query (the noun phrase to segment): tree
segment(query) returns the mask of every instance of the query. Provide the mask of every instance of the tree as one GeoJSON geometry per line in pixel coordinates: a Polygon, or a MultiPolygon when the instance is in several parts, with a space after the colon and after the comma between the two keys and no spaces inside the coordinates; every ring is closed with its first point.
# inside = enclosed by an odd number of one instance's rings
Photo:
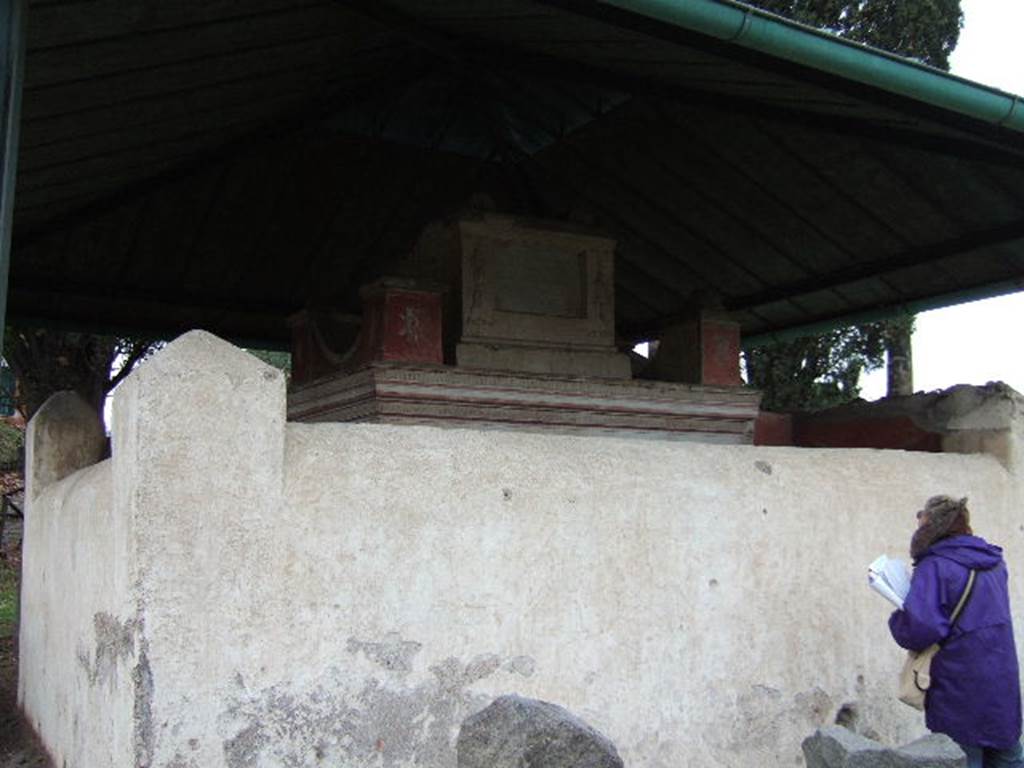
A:
{"type": "Polygon", "coordinates": [[[106,396],[136,365],[158,346],[152,339],[132,338],[39,328],[7,327],[4,339],[4,356],[17,381],[16,405],[27,421],[51,394],[64,390],[74,390],[102,416],[106,396]]]}
{"type": "Polygon", "coordinates": [[[901,317],[888,321],[836,329],[823,334],[805,337],[747,350],[745,356],[748,382],[763,392],[762,407],[768,410],[785,411],[828,408],[855,400],[859,395],[860,374],[880,368],[894,338],[909,337],[913,327],[913,317],[901,317]]]}
{"type": "Polygon", "coordinates": [[[845,2],[841,0],[754,0],[751,4],[802,23],[824,29],[840,36],[921,61],[944,70],[949,70],[948,57],[956,46],[963,21],[960,0],[861,0],[857,2],[845,2]]]}
{"type": "MultiPolygon", "coordinates": [[[[913,389],[910,351],[914,317],[906,316],[879,323],[852,327],[745,352],[748,381],[764,391],[763,407],[769,410],[811,410],[834,406],[859,397],[859,373],[882,367],[883,355],[889,357],[888,395],[912,394],[913,389]]],[[[948,70],[948,56],[956,46],[963,21],[960,0],[860,0],[852,3],[841,0],[752,0],[752,4],[796,21],[948,70]]]]}
{"type": "Polygon", "coordinates": [[[778,411],[801,410],[812,404],[820,409],[851,401],[859,393],[858,381],[862,372],[878,368],[884,348],[880,333],[859,328],[844,328],[817,335],[748,350],[745,354],[748,382],[763,392],[762,407],[778,411]]]}

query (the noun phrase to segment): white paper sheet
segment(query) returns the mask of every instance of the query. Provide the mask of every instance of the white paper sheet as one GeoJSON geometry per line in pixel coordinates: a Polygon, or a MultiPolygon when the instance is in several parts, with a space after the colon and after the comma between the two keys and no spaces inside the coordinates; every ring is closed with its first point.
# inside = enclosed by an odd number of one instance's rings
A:
{"type": "Polygon", "coordinates": [[[906,596],[909,592],[910,586],[910,578],[908,565],[901,560],[881,555],[868,566],[868,581],[870,586],[902,611],[906,596]]]}

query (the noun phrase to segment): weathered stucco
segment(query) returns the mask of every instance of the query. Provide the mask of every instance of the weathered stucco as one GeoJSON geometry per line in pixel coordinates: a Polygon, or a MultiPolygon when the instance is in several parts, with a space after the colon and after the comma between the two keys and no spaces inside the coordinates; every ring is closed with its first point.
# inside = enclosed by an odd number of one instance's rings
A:
{"type": "Polygon", "coordinates": [[[36,729],[57,766],[132,766],[131,727],[134,698],[132,678],[137,659],[135,640],[135,609],[124,573],[127,538],[124,522],[114,514],[111,481],[111,463],[107,460],[49,486],[29,504],[25,522],[20,643],[21,676],[18,696],[30,725],[36,729]]]}
{"type": "Polygon", "coordinates": [[[106,438],[98,414],[74,392],[66,391],[57,393],[46,401],[34,416],[32,429],[28,431],[26,442],[26,495],[29,500],[34,499],[42,489],[82,468],[92,465],[102,458],[106,448],[106,438]],[[43,450],[37,448],[40,443],[46,444],[43,450]]]}
{"type": "Polygon", "coordinates": [[[798,764],[802,739],[841,713],[890,743],[904,743],[924,731],[919,716],[893,699],[894,681],[901,659],[886,630],[887,604],[866,587],[866,565],[879,553],[904,554],[915,511],[930,493],[968,494],[977,531],[1005,546],[1020,623],[1024,525],[1017,471],[986,455],[746,447],[396,426],[285,423],[281,374],[204,333],[182,337],[134,374],[115,395],[114,459],[47,487],[30,509],[27,539],[22,698],[28,717],[69,768],[136,765],[170,768],[321,765],[454,766],[458,725],[500,694],[515,693],[560,704],[613,740],[628,766],[798,764]]]}

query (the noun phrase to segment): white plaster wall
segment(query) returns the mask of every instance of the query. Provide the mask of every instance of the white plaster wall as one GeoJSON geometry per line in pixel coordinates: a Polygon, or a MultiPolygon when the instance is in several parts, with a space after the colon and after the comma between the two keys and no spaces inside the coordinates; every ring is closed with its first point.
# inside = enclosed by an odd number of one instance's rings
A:
{"type": "MultiPolygon", "coordinates": [[[[234,578],[258,593],[245,610],[200,599],[190,610],[218,640],[174,664],[197,684],[179,697],[160,695],[161,670],[154,666],[159,701],[182,723],[180,736],[158,752],[172,758],[190,738],[203,745],[195,765],[317,765],[319,759],[353,765],[455,765],[451,750],[460,720],[496,695],[512,691],[560,703],[583,716],[615,741],[630,766],[790,764],[800,761],[800,741],[851,701],[861,709],[862,724],[894,744],[921,734],[920,716],[894,701],[893,686],[902,656],[886,632],[887,604],[866,587],[866,564],[882,551],[903,555],[918,507],[929,494],[945,491],[970,495],[979,532],[1005,544],[1009,563],[1021,562],[1024,537],[1010,503],[1013,485],[1000,463],[987,457],[889,452],[743,448],[383,426],[289,425],[283,503],[265,524],[270,543],[257,556],[233,558],[243,569],[234,578]]],[[[1022,606],[1021,574],[1014,573],[1014,600],[1022,606]]]]}
{"type": "Polygon", "coordinates": [[[127,533],[114,511],[111,482],[111,465],[109,461],[82,470],[44,489],[31,503],[25,520],[21,601],[19,700],[29,724],[43,736],[56,766],[132,766],[131,724],[134,703],[132,671],[135,661],[133,618],[135,614],[124,573],[127,533]]]}
{"type": "Polygon", "coordinates": [[[645,767],[797,765],[801,740],[848,702],[860,708],[862,725],[895,744],[922,733],[920,716],[896,702],[892,692],[902,656],[886,632],[887,604],[866,586],[866,565],[881,552],[903,555],[922,500],[940,492],[970,495],[976,531],[1006,546],[1019,625],[1024,528],[1018,477],[994,458],[977,455],[736,447],[604,438],[367,425],[285,425],[282,376],[208,334],[192,333],[171,345],[123,384],[114,401],[114,460],[47,489],[30,523],[26,612],[23,699],[30,712],[48,712],[39,729],[52,750],[66,753],[68,768],[134,765],[164,768],[307,766],[455,766],[453,743],[461,720],[501,693],[515,692],[559,703],[585,718],[617,744],[628,765],[645,767]],[[83,683],[80,648],[95,645],[93,615],[106,610],[135,632],[129,696],[123,671],[101,702],[83,683]],[[109,713],[109,731],[83,724],[93,706],[109,713]],[[75,548],[80,570],[60,570],[75,548]],[[59,524],[80,515],[82,531],[59,524]],[[74,589],[84,589],[83,603],[70,605],[74,589]]]}
{"type": "MultiPolygon", "coordinates": [[[[136,685],[132,727],[135,765],[150,768],[203,768],[225,764],[220,742],[212,739],[213,726],[222,715],[240,670],[255,647],[275,651],[273,639],[260,633],[260,617],[267,601],[291,599],[287,594],[275,594],[284,584],[272,570],[272,538],[265,526],[282,506],[285,390],[283,374],[246,353],[206,333],[194,332],[176,340],[122,383],[115,394],[113,406],[113,458],[118,509],[132,527],[135,552],[131,564],[136,598],[140,672],[136,685]]],[[[293,668],[301,667],[301,659],[292,659],[293,668]]]]}
{"type": "MultiPolygon", "coordinates": [[[[452,738],[462,716],[494,695],[512,691],[557,702],[579,713],[614,740],[629,765],[647,766],[784,764],[798,761],[800,741],[817,726],[832,721],[842,703],[857,702],[865,724],[893,743],[920,734],[919,717],[892,699],[893,683],[902,658],[886,630],[887,604],[866,588],[866,564],[882,551],[902,555],[914,523],[913,513],[929,494],[947,491],[971,496],[978,531],[1006,544],[1008,561],[1020,562],[1024,539],[1009,503],[1012,484],[998,461],[984,457],[873,451],[814,451],[726,447],[382,426],[289,425],[285,503],[277,520],[279,545],[273,565],[291,602],[267,613],[261,670],[248,670],[245,700],[260,713],[276,717],[271,690],[283,684],[300,701],[345,679],[339,694],[358,725],[345,734],[362,764],[376,764],[369,748],[381,739],[384,766],[417,759],[412,738],[371,710],[398,696],[422,727],[419,738],[437,738],[436,691],[448,685],[459,705],[442,724],[452,738]],[[293,659],[306,659],[313,678],[293,681],[293,659]]],[[[1024,606],[1020,574],[1015,575],[1014,602],[1024,606]]],[[[440,748],[431,756],[450,761],[440,748]]]]}

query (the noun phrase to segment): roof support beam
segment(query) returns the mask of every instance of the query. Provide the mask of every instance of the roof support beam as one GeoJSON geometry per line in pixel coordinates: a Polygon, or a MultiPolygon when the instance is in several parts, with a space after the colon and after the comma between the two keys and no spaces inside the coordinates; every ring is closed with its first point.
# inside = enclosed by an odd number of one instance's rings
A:
{"type": "Polygon", "coordinates": [[[780,330],[756,334],[742,339],[742,349],[749,349],[771,344],[791,341],[796,338],[824,333],[837,328],[859,325],[956,305],[991,298],[1024,290],[1024,278],[967,288],[961,291],[872,308],[867,310],[819,319],[813,322],[780,330]]]}
{"type": "MultiPolygon", "coordinates": [[[[863,279],[880,278],[903,269],[925,266],[944,259],[965,255],[976,249],[1024,239],[1024,219],[1010,224],[924,248],[911,249],[901,254],[854,265],[823,278],[814,278],[778,286],[768,290],[725,300],[725,308],[732,312],[757,312],[758,308],[780,301],[797,299],[801,296],[827,290],[834,290],[863,279]]],[[[1024,289],[1024,277],[958,293],[925,299],[912,299],[861,312],[843,313],[784,331],[786,339],[825,331],[837,327],[888,318],[903,313],[911,313],[1012,292],[1024,289]]],[[[679,321],[680,317],[669,316],[653,323],[624,326],[621,331],[632,338],[655,338],[666,328],[679,321]]],[[[784,339],[778,333],[768,332],[752,337],[751,345],[756,346],[784,339]]]]}
{"type": "Polygon", "coordinates": [[[382,0],[340,0],[344,6],[384,26],[397,33],[413,44],[439,57],[459,66],[465,65],[464,56],[457,49],[454,43],[445,35],[424,26],[382,0]]]}
{"type": "Polygon", "coordinates": [[[726,303],[731,311],[747,310],[795,296],[834,289],[856,281],[896,272],[903,269],[925,266],[944,259],[967,254],[976,249],[993,246],[1024,239],[1024,220],[1019,220],[1003,226],[953,239],[927,247],[914,248],[893,256],[857,264],[849,268],[835,272],[822,279],[812,279],[778,286],[768,290],[732,299],[726,303]]]}
{"type": "Polygon", "coordinates": [[[19,282],[18,291],[13,297],[9,308],[12,319],[24,324],[59,327],[64,324],[71,328],[102,333],[127,333],[145,336],[155,334],[168,338],[198,326],[240,341],[281,344],[282,348],[287,346],[287,336],[280,318],[292,314],[297,307],[263,306],[240,307],[237,302],[136,294],[131,296],[98,296],[93,286],[28,286],[19,282]],[[167,334],[167,328],[175,328],[175,332],[167,334]]]}

